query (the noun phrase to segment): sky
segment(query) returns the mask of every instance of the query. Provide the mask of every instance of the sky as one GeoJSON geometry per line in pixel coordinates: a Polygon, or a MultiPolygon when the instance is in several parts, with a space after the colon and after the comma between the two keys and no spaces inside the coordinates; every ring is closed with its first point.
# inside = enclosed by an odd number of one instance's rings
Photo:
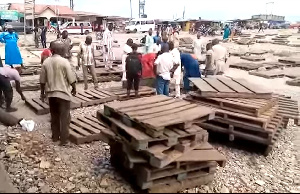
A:
{"type": "MultiPolygon", "coordinates": [[[[300,15],[299,10],[300,4],[300,0],[146,0],[145,11],[149,18],[162,19],[172,19],[173,17],[178,18],[182,17],[185,6],[185,18],[197,18],[219,20],[242,19],[249,19],[252,15],[265,14],[271,14],[285,16],[287,21],[300,21],[300,15]],[[274,4],[271,3],[267,4],[269,2],[274,2],[274,4]]],[[[130,0],[74,0],[74,9],[77,11],[86,11],[93,12],[105,15],[113,15],[130,17],[130,0]]],[[[36,0],[36,4],[57,4],[69,6],[69,0],[36,0]]],[[[138,17],[139,0],[132,0],[133,18],[138,17]]],[[[1,0],[1,3],[23,3],[25,0],[1,0]]]]}

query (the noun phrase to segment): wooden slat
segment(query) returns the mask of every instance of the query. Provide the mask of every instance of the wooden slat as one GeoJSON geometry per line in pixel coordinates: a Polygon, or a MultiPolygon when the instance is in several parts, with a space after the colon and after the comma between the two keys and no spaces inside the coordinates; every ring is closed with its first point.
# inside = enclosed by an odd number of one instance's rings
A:
{"type": "Polygon", "coordinates": [[[86,91],[82,92],[78,92],[78,94],[87,98],[93,98],[93,96],[86,93],[86,91]]]}
{"type": "Polygon", "coordinates": [[[144,110],[150,108],[162,106],[170,104],[176,102],[176,100],[174,99],[168,99],[170,100],[155,103],[149,104],[138,106],[126,108],[122,108],[118,109],[119,111],[126,112],[141,110],[144,110]]]}
{"type": "Polygon", "coordinates": [[[257,94],[265,94],[272,93],[272,92],[262,88],[260,86],[252,84],[248,82],[244,79],[231,78],[233,79],[233,80],[246,88],[253,92],[257,94]]]}
{"type": "Polygon", "coordinates": [[[49,109],[49,105],[48,105],[44,102],[43,102],[38,98],[34,98],[33,101],[40,105],[42,107],[46,109],[49,109]]]}
{"type": "Polygon", "coordinates": [[[215,89],[202,79],[200,78],[189,78],[189,79],[200,91],[207,92],[218,92],[215,89]]]}
{"type": "Polygon", "coordinates": [[[87,130],[91,133],[98,134],[96,133],[101,133],[101,132],[100,130],[95,128],[88,124],[83,122],[78,119],[74,118],[72,118],[71,121],[74,125],[81,127],[87,130]]]}
{"type": "Polygon", "coordinates": [[[80,134],[86,136],[90,136],[91,134],[81,128],[77,126],[72,123],[70,123],[70,128],[74,130],[80,134]]]}
{"type": "Polygon", "coordinates": [[[220,77],[217,78],[217,79],[226,85],[233,90],[239,93],[252,93],[251,91],[241,85],[236,82],[235,82],[231,79],[220,77]]]}
{"type": "Polygon", "coordinates": [[[235,93],[235,91],[234,91],[224,84],[218,80],[214,78],[204,78],[202,79],[214,88],[219,92],[230,93],[235,93]]]}

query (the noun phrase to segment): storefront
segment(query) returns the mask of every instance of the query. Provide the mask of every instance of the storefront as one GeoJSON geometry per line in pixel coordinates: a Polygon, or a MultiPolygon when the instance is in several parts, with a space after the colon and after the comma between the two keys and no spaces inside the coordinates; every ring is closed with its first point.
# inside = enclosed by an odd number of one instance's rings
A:
{"type": "Polygon", "coordinates": [[[0,25],[2,26],[5,22],[16,21],[20,21],[20,18],[25,16],[22,16],[24,15],[18,12],[19,11],[12,10],[4,10],[0,11],[0,25]]]}

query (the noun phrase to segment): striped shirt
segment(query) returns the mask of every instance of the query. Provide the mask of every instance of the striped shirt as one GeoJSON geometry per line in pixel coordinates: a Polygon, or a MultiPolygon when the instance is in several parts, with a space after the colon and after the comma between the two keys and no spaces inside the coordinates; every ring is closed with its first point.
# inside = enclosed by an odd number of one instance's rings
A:
{"type": "Polygon", "coordinates": [[[93,56],[94,50],[94,46],[93,44],[89,45],[88,45],[85,43],[81,43],[79,47],[79,54],[82,60],[82,64],[86,66],[90,66],[94,64],[94,54],[93,56]]]}

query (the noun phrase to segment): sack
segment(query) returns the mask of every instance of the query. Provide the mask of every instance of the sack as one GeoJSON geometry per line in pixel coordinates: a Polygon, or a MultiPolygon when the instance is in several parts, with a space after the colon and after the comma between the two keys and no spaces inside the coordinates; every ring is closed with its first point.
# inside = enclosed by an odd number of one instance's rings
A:
{"type": "Polygon", "coordinates": [[[127,58],[127,64],[126,64],[128,68],[127,71],[128,74],[136,74],[140,73],[142,65],[140,60],[138,54],[129,54],[129,56],[127,58]]]}

